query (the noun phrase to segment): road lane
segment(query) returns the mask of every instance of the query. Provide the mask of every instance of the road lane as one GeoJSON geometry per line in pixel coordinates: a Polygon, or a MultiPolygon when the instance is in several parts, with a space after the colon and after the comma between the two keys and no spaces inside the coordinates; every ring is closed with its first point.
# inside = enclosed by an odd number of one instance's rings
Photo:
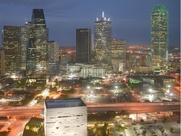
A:
{"type": "MultiPolygon", "coordinates": [[[[143,112],[141,113],[147,112],[172,111],[180,111],[180,103],[174,102],[176,103],[113,103],[115,104],[109,103],[86,103],[88,108],[88,112],[97,112],[114,111],[120,111],[124,110],[128,111],[132,113],[143,112]]],[[[43,106],[29,107],[26,106],[22,107],[12,107],[4,109],[2,107],[0,110],[0,116],[33,116],[40,115],[41,111],[43,110],[43,106]]]]}

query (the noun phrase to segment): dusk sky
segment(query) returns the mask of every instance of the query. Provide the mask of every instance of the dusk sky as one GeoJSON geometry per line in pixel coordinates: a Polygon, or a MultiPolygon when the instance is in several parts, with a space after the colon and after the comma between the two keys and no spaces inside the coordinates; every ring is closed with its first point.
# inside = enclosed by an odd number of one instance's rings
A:
{"type": "MultiPolygon", "coordinates": [[[[151,41],[150,34],[151,16],[151,12],[155,5],[159,5],[160,4],[164,5],[169,13],[169,45],[180,45],[180,0],[0,0],[0,29],[3,30],[3,25],[14,25],[21,26],[25,24],[25,20],[30,21],[32,14],[32,10],[38,8],[44,9],[44,13],[45,15],[47,28],[49,29],[49,40],[53,40],[58,42],[62,46],[75,46],[76,40],[75,40],[77,28],[91,28],[92,33],[94,33],[94,22],[97,17],[100,18],[103,10],[106,17],[110,18],[112,23],[112,36],[116,35],[117,39],[123,39],[127,41],[127,45],[150,45],[151,41]]],[[[0,37],[0,44],[2,44],[2,40],[0,37]]]]}

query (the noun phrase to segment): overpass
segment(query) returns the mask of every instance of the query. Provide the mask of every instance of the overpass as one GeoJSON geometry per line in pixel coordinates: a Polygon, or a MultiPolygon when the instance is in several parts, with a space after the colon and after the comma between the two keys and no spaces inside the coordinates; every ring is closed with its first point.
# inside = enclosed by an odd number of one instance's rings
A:
{"type": "MultiPolygon", "coordinates": [[[[130,113],[145,113],[152,112],[171,111],[180,111],[180,102],[171,102],[153,103],[147,103],[130,102],[126,103],[86,103],[86,104],[88,108],[88,113],[93,112],[100,112],[113,111],[118,112],[124,110],[128,111],[130,113]]],[[[32,116],[41,115],[41,113],[44,107],[43,106],[27,107],[29,106],[15,107],[0,108],[0,116],[32,116]]]]}

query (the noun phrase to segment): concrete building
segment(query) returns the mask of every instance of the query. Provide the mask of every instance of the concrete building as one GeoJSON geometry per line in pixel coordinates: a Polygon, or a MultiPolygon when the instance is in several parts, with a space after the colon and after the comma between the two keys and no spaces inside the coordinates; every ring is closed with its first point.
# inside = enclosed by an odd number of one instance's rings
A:
{"type": "Polygon", "coordinates": [[[126,60],[126,41],[124,40],[119,40],[115,39],[111,41],[111,45],[109,47],[109,54],[111,62],[112,68],[114,72],[124,71],[125,70],[126,60]]]}
{"type": "Polygon", "coordinates": [[[44,118],[45,132],[45,136],[87,136],[87,107],[83,101],[81,99],[77,98],[71,98],[69,99],[61,99],[49,100],[45,100],[44,107],[44,118]]]}
{"type": "Polygon", "coordinates": [[[48,62],[51,63],[59,62],[59,46],[58,42],[54,41],[48,41],[48,62]]]}
{"type": "Polygon", "coordinates": [[[48,53],[47,68],[47,72],[49,76],[54,75],[60,74],[59,73],[59,67],[60,63],[59,58],[59,46],[57,42],[53,41],[48,41],[48,50],[47,55],[48,53]]]}
{"type": "Polygon", "coordinates": [[[93,66],[89,65],[86,65],[82,66],[80,74],[80,76],[84,78],[91,77],[101,78],[105,76],[105,74],[106,70],[104,68],[100,67],[93,66]]]}

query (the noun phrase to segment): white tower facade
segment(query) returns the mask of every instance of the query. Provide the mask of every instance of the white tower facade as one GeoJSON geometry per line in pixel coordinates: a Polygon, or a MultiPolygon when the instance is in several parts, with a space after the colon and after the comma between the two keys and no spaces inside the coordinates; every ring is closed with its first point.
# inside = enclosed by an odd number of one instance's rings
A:
{"type": "Polygon", "coordinates": [[[61,99],[49,100],[45,100],[44,109],[44,116],[45,132],[45,136],[87,136],[87,107],[83,101],[81,99],[77,98],[72,98],[70,99],[61,99]]]}

